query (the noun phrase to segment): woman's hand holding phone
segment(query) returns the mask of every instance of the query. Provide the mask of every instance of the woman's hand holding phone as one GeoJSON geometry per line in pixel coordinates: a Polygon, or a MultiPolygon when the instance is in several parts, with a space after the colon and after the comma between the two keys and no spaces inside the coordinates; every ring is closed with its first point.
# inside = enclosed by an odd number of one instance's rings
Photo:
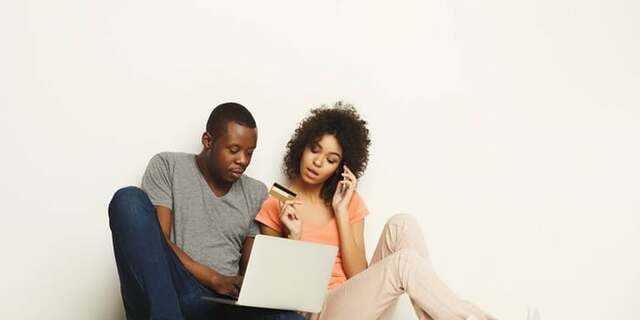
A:
{"type": "Polygon", "coordinates": [[[335,215],[339,218],[343,217],[348,217],[348,207],[351,200],[355,191],[357,184],[357,179],[350,169],[345,165],[342,175],[343,178],[338,184],[332,200],[332,207],[335,215]]]}

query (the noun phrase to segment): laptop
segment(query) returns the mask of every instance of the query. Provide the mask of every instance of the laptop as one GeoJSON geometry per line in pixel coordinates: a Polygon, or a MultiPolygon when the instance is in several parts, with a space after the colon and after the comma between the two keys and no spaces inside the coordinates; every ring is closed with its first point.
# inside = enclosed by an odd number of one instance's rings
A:
{"type": "Polygon", "coordinates": [[[256,235],[241,289],[237,300],[221,297],[203,296],[202,299],[215,302],[236,305],[316,313],[321,311],[327,291],[337,252],[337,247],[328,245],[313,243],[263,235],[256,235]]]}

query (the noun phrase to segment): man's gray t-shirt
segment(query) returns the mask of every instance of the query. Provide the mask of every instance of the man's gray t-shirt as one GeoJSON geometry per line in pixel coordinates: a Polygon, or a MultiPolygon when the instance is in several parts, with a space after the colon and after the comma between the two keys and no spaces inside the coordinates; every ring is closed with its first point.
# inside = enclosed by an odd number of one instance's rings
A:
{"type": "Polygon", "coordinates": [[[245,237],[259,234],[259,229],[255,217],[267,195],[267,187],[261,182],[243,174],[224,196],[218,197],[212,192],[197,165],[195,154],[177,153],[159,153],[151,159],[144,174],[141,187],[148,195],[153,205],[172,209],[173,217],[171,236],[172,241],[193,259],[224,275],[231,276],[238,273],[241,250],[245,237]]]}

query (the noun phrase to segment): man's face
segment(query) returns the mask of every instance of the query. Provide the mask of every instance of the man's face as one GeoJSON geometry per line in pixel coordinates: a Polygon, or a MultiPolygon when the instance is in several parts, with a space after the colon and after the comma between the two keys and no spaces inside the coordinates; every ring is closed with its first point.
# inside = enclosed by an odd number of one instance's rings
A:
{"type": "Polygon", "coordinates": [[[257,129],[246,127],[234,122],[228,122],[225,134],[215,137],[213,137],[207,133],[203,137],[203,143],[206,149],[206,164],[209,172],[215,180],[224,183],[233,183],[239,179],[250,163],[252,155],[257,143],[257,129]]]}

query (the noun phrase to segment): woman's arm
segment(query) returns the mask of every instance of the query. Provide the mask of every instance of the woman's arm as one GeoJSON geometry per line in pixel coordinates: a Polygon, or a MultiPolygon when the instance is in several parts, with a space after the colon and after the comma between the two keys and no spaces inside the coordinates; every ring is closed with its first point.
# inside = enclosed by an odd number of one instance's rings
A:
{"type": "Polygon", "coordinates": [[[283,237],[282,233],[279,232],[261,223],[260,222],[260,227],[261,233],[265,235],[279,237],[283,237]]]}
{"type": "Polygon", "coordinates": [[[332,206],[337,222],[340,240],[340,248],[343,267],[347,278],[350,278],[368,267],[365,255],[364,236],[364,218],[350,224],[349,205],[354,194],[357,183],[357,178],[345,164],[343,175],[343,180],[339,182],[332,200],[332,206]]]}
{"type": "Polygon", "coordinates": [[[368,266],[365,254],[364,237],[364,219],[363,219],[352,224],[349,223],[348,214],[336,214],[338,229],[340,236],[340,248],[342,259],[342,264],[347,278],[351,278],[368,267],[368,266]]]}
{"type": "Polygon", "coordinates": [[[280,213],[279,217],[282,228],[282,233],[265,225],[261,223],[261,233],[288,238],[294,240],[300,240],[302,226],[302,222],[297,215],[296,206],[301,204],[301,202],[296,200],[287,200],[289,201],[282,202],[280,206],[280,213]]]}
{"type": "Polygon", "coordinates": [[[297,229],[287,227],[283,228],[282,232],[280,232],[261,223],[260,224],[260,229],[262,234],[271,236],[280,237],[286,238],[294,240],[300,240],[300,225],[299,223],[297,229]],[[290,231],[292,230],[297,230],[295,231],[290,231]]]}

